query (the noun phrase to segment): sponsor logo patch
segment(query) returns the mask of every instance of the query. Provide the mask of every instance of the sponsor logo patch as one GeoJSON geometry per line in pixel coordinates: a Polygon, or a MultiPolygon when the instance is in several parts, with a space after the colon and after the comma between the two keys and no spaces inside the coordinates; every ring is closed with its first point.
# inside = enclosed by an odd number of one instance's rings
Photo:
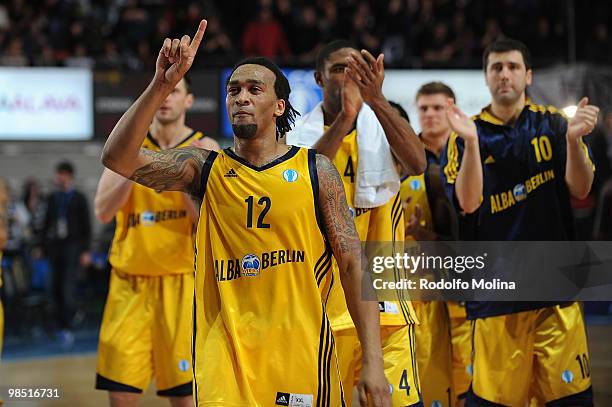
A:
{"type": "Polygon", "coordinates": [[[224,176],[224,177],[229,178],[234,178],[238,177],[238,176],[234,169],[232,167],[224,176]]]}

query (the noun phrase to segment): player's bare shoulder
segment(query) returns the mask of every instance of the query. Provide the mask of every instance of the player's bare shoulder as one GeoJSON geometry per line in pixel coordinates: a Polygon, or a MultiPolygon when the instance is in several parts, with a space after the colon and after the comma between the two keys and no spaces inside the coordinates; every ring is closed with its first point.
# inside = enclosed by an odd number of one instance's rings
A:
{"type": "Polygon", "coordinates": [[[148,163],[135,170],[130,179],[139,183],[158,190],[177,190],[186,192],[194,196],[199,196],[203,166],[212,151],[193,146],[186,147],[170,149],[161,151],[153,151],[145,148],[141,149],[141,153],[151,159],[148,163]]]}

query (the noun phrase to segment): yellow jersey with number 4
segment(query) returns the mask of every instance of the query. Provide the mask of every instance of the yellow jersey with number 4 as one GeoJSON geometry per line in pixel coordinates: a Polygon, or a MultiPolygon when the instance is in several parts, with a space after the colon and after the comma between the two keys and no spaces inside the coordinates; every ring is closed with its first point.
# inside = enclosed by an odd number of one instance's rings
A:
{"type": "MultiPolygon", "coordinates": [[[[403,212],[399,193],[384,205],[376,208],[355,208],[354,201],[356,186],[358,162],[357,130],[353,129],[350,133],[345,136],[333,160],[336,167],[342,179],[349,207],[361,242],[371,242],[370,247],[378,246],[375,250],[381,255],[393,256],[395,252],[403,252],[404,230],[403,212]]],[[[398,301],[381,301],[379,307],[381,314],[380,325],[398,326],[416,322],[413,308],[404,293],[398,292],[398,301]]],[[[335,330],[348,329],[354,326],[346,305],[341,287],[337,286],[332,291],[328,304],[328,314],[335,330]]],[[[384,281],[400,280],[402,276],[396,276],[384,275],[384,281]]],[[[334,262],[334,273],[339,280],[337,268],[334,262]]]]}

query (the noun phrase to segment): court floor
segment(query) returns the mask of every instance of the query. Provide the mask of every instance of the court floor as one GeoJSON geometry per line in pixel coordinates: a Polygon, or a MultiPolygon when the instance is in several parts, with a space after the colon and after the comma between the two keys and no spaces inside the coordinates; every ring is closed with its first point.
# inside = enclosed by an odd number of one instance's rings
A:
{"type": "MultiPolygon", "coordinates": [[[[92,353],[79,355],[9,361],[1,364],[0,390],[4,397],[6,406],[26,407],[53,406],[104,406],[108,405],[106,392],[93,390],[95,375],[96,356],[92,353]],[[20,386],[54,388],[58,388],[62,398],[52,400],[11,401],[6,399],[7,388],[20,386]]],[[[592,325],[588,327],[589,343],[591,355],[591,368],[596,406],[612,406],[612,325],[592,325]]],[[[141,406],[169,406],[168,402],[156,396],[151,386],[142,399],[141,406]]]]}

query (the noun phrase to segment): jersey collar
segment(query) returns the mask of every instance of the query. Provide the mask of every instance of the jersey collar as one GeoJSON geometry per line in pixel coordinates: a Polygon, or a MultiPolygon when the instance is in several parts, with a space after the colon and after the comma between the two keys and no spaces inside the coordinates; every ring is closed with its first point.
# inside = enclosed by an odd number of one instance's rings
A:
{"type": "MultiPolygon", "coordinates": [[[[194,129],[191,133],[177,144],[174,146],[169,148],[176,148],[184,143],[194,136],[198,132],[194,129]]],[[[159,144],[156,139],[154,139],[150,132],[147,132],[147,136],[146,136],[148,140],[161,150],[161,148],[159,144]]]]}
{"type": "Polygon", "coordinates": [[[243,158],[239,156],[229,147],[223,150],[227,156],[236,161],[246,166],[251,169],[259,172],[273,167],[288,160],[297,154],[300,148],[295,146],[291,146],[291,147],[286,153],[270,162],[262,166],[256,166],[252,164],[243,158]]]}
{"type": "MultiPolygon", "coordinates": [[[[472,118],[483,121],[492,124],[500,126],[505,126],[505,124],[491,112],[491,106],[490,104],[481,110],[481,113],[472,118]]],[[[525,101],[525,105],[523,109],[527,108],[533,104],[530,98],[527,97],[525,101]]]]}

